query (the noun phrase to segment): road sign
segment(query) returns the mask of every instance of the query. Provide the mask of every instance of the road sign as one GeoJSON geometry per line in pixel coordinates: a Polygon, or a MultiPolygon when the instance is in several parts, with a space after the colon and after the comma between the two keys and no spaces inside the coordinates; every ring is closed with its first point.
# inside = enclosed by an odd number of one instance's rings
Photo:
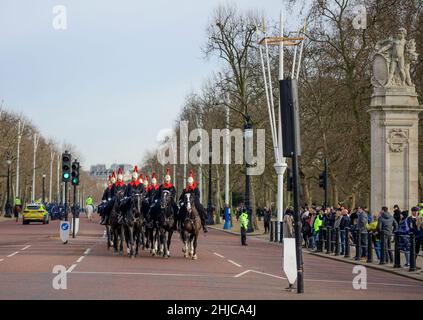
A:
{"type": "Polygon", "coordinates": [[[66,243],[68,242],[69,236],[70,225],[68,221],[61,221],[60,226],[60,237],[63,242],[66,243]]]}
{"type": "Polygon", "coordinates": [[[289,283],[293,285],[297,279],[297,273],[296,250],[296,245],[295,238],[285,238],[283,239],[284,243],[284,262],[283,267],[289,283]]]}

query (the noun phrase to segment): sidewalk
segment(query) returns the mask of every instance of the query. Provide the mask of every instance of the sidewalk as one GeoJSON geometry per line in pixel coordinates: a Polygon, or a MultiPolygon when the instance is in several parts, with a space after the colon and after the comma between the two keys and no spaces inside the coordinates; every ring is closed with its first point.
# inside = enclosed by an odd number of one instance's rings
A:
{"type": "MultiPolygon", "coordinates": [[[[351,258],[346,258],[343,256],[335,256],[334,253],[330,254],[326,254],[326,251],[319,253],[303,248],[303,254],[308,254],[345,263],[357,265],[362,265],[374,269],[380,270],[416,280],[423,281],[423,256],[418,256],[416,263],[416,272],[408,272],[409,268],[402,267],[397,269],[394,269],[392,264],[379,265],[376,254],[373,255],[373,263],[367,263],[366,260],[356,261],[354,259],[356,253],[355,251],[355,247],[351,246],[350,251],[351,258]]],[[[263,220],[259,224],[259,229],[252,233],[247,234],[247,236],[264,241],[266,241],[270,244],[283,246],[283,244],[276,242],[269,242],[270,234],[264,234],[263,220]]],[[[234,218],[234,226],[228,230],[223,230],[223,224],[208,226],[208,228],[228,233],[239,236],[240,235],[239,224],[234,218]]],[[[405,258],[403,253],[401,253],[401,266],[405,265],[405,258]]]]}

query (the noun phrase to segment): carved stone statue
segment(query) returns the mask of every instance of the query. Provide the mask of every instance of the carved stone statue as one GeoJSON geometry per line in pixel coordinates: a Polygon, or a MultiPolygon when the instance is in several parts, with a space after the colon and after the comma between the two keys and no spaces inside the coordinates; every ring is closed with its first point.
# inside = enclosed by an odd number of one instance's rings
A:
{"type": "Polygon", "coordinates": [[[410,71],[411,64],[415,63],[418,57],[416,50],[415,39],[406,40],[407,30],[403,28],[399,28],[396,39],[390,39],[379,41],[376,45],[376,52],[373,57],[373,73],[372,84],[376,87],[415,87],[411,80],[410,71]]]}

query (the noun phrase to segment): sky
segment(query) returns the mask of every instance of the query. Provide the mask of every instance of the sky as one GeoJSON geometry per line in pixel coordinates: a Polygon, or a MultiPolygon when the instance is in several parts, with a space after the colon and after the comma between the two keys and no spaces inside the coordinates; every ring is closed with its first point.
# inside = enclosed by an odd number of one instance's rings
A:
{"type": "Polygon", "coordinates": [[[270,19],[277,19],[282,5],[282,0],[237,0],[229,1],[207,0],[83,0],[0,0],[0,100],[4,100],[4,107],[8,110],[21,112],[34,123],[43,135],[61,144],[65,142],[74,145],[82,155],[85,167],[97,164],[127,163],[132,164],[140,163],[145,153],[155,148],[159,130],[172,127],[187,94],[201,88],[203,82],[223,65],[218,59],[205,59],[201,49],[206,40],[206,28],[211,18],[213,9],[220,4],[235,4],[239,10],[257,10],[262,12],[270,19]],[[67,30],[56,30],[53,26],[53,21],[58,14],[53,13],[53,6],[64,5],[66,9],[67,30]]]}

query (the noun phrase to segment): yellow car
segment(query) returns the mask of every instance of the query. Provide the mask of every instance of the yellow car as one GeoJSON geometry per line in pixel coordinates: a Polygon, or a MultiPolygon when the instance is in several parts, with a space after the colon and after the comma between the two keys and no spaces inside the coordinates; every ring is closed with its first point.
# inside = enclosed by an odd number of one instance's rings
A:
{"type": "Polygon", "coordinates": [[[23,222],[24,225],[29,223],[32,222],[41,222],[44,224],[48,224],[49,222],[49,215],[44,206],[41,204],[31,203],[33,204],[28,204],[22,212],[23,222]]]}

